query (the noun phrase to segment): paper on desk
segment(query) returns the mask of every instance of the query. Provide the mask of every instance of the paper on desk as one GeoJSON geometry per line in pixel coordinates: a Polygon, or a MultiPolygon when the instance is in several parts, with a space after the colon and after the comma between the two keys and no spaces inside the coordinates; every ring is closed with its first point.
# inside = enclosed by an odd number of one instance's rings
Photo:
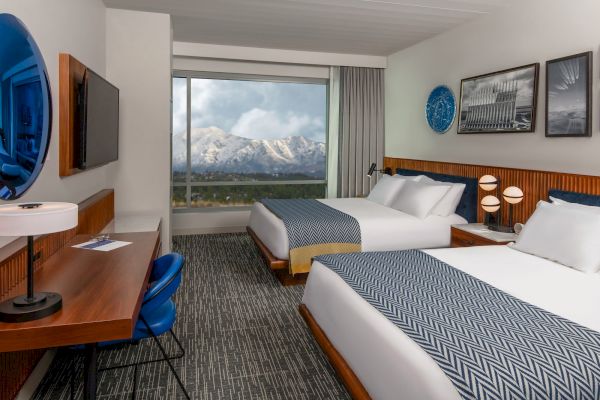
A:
{"type": "Polygon", "coordinates": [[[76,245],[71,247],[93,250],[102,251],[110,251],[122,247],[129,245],[132,242],[119,241],[107,239],[102,240],[93,240],[89,241],[76,245]]]}

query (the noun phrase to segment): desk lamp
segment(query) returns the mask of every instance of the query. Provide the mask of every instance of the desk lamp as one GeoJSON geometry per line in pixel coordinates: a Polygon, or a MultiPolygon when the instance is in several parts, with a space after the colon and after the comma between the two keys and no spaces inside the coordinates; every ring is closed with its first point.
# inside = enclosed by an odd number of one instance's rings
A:
{"type": "Polygon", "coordinates": [[[27,293],[13,298],[0,303],[0,322],[22,322],[40,319],[56,312],[62,308],[62,297],[57,293],[34,291],[34,235],[43,235],[68,230],[78,226],[78,208],[76,204],[56,202],[11,204],[0,205],[0,236],[27,236],[27,293]]]}

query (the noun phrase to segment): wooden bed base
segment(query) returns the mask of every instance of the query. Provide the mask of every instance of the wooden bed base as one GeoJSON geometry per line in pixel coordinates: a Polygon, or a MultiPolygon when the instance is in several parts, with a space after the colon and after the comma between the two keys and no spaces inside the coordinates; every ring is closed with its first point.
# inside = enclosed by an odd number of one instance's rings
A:
{"type": "Polygon", "coordinates": [[[256,244],[263,258],[274,274],[283,286],[305,284],[307,279],[308,273],[304,273],[293,275],[289,274],[289,262],[286,260],[277,259],[258,237],[254,231],[248,226],[247,231],[256,244]]]}
{"type": "Polygon", "coordinates": [[[342,356],[333,345],[313,317],[306,305],[300,303],[299,311],[306,322],[318,344],[326,355],[331,364],[344,384],[349,393],[354,400],[371,400],[370,396],[358,378],[347,363],[342,356]]]}

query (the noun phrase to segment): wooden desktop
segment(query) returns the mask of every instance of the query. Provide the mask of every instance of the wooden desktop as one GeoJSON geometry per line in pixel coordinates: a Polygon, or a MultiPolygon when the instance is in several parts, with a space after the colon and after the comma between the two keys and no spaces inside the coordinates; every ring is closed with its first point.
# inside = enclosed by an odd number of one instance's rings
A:
{"type": "MultiPolygon", "coordinates": [[[[57,292],[63,296],[63,307],[61,311],[43,319],[21,323],[0,323],[0,352],[4,352],[75,345],[86,344],[85,393],[86,400],[95,398],[96,386],[96,343],[110,340],[127,339],[131,337],[136,323],[143,296],[146,290],[153,260],[158,256],[160,241],[158,232],[140,232],[111,234],[111,239],[131,242],[130,245],[108,252],[75,248],[71,246],[91,239],[92,235],[79,235],[74,238],[64,247],[46,261],[35,273],[36,290],[57,292]]],[[[13,288],[10,295],[15,295],[25,292],[25,282],[13,288]]]]}

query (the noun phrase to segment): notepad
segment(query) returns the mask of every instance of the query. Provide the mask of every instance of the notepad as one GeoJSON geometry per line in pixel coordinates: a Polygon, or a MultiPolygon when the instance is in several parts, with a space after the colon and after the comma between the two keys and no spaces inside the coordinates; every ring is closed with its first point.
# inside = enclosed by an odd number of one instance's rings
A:
{"type": "Polygon", "coordinates": [[[71,247],[91,250],[104,251],[110,251],[122,247],[129,245],[131,242],[120,241],[107,239],[101,240],[93,240],[76,245],[71,247]]]}

